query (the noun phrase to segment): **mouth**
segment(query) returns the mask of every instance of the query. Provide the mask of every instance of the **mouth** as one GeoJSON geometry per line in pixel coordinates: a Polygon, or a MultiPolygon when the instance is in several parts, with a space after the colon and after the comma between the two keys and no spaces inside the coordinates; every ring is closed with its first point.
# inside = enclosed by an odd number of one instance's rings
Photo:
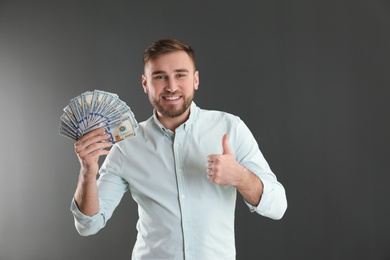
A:
{"type": "Polygon", "coordinates": [[[174,95],[176,96],[163,96],[162,99],[169,102],[174,102],[180,99],[182,97],[178,95],[174,95]]]}

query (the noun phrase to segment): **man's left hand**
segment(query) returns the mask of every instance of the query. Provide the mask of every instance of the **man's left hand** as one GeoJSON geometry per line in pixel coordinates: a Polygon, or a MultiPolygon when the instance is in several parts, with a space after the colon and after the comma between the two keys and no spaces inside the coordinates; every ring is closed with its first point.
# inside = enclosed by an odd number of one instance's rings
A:
{"type": "Polygon", "coordinates": [[[236,186],[240,183],[244,174],[246,169],[242,166],[236,161],[233,153],[228,142],[228,135],[229,134],[225,133],[222,139],[222,154],[212,154],[207,157],[206,167],[207,171],[207,176],[210,181],[218,185],[223,186],[229,185],[236,186]]]}

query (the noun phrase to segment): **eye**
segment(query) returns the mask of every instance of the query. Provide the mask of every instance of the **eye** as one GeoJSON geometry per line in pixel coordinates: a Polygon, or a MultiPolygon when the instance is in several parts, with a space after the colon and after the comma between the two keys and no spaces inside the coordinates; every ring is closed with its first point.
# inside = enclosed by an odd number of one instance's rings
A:
{"type": "Polygon", "coordinates": [[[178,78],[182,78],[186,76],[186,74],[177,74],[176,77],[178,78]]]}
{"type": "Polygon", "coordinates": [[[166,78],[166,76],[164,75],[155,75],[153,78],[157,80],[165,80],[166,78]]]}

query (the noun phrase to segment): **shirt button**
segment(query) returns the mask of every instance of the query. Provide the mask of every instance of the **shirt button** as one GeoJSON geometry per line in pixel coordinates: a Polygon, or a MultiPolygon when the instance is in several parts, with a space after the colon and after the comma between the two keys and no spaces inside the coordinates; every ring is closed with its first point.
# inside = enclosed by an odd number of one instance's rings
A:
{"type": "Polygon", "coordinates": [[[184,199],[185,199],[185,195],[181,195],[181,198],[184,199]]]}

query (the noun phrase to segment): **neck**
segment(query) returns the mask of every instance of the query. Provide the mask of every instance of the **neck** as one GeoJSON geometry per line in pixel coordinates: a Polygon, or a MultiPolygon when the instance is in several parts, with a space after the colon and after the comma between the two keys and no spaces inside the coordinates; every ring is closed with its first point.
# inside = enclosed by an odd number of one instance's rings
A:
{"type": "Polygon", "coordinates": [[[175,129],[185,122],[189,117],[190,111],[189,107],[182,115],[175,117],[168,117],[161,115],[158,111],[157,113],[157,117],[161,123],[165,128],[170,130],[175,133],[175,129]]]}

